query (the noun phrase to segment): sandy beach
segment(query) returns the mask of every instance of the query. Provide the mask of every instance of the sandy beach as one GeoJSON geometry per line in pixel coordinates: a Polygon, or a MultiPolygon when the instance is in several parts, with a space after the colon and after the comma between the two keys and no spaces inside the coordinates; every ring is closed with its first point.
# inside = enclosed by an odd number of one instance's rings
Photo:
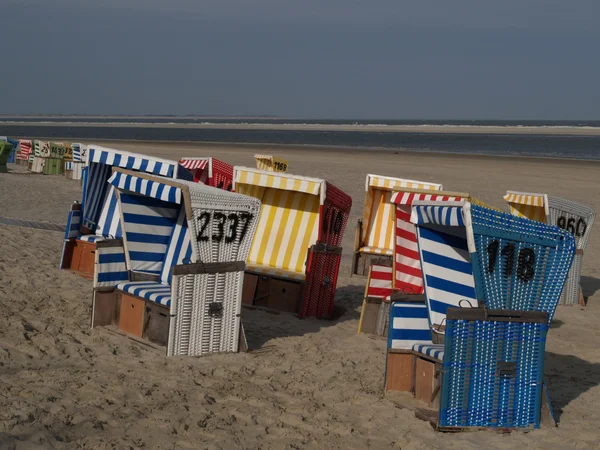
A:
{"type": "MultiPolygon", "coordinates": [[[[101,145],[172,159],[188,156],[213,156],[235,165],[254,166],[254,152],[272,153],[288,160],[290,173],[325,178],[352,196],[354,205],[344,240],[344,257],[335,301],[345,312],[335,321],[300,320],[289,315],[243,310],[243,319],[251,352],[243,354],[224,354],[198,358],[165,358],[164,352],[138,344],[107,329],[89,329],[92,283],[58,267],[63,234],[0,225],[0,449],[124,449],[470,449],[491,448],[600,449],[600,268],[600,226],[595,226],[583,260],[582,286],[588,307],[560,307],[548,335],[545,371],[554,408],[560,420],[559,427],[506,434],[491,432],[441,434],[413,415],[410,396],[399,394],[382,396],[386,341],[356,334],[365,278],[349,276],[355,223],[363,211],[365,175],[370,173],[442,183],[447,190],[470,192],[489,204],[509,211],[502,197],[507,189],[547,193],[586,203],[600,211],[600,164],[587,161],[407,153],[349,151],[310,147],[247,146],[93,141],[101,145]]],[[[26,174],[20,166],[9,165],[9,174],[0,174],[0,216],[65,223],[70,203],[81,198],[80,183],[63,177],[26,174]]]]}
{"type": "MultiPolygon", "coordinates": [[[[11,120],[4,123],[11,126],[76,127],[149,128],[182,129],[250,130],[293,131],[320,131],[398,133],[453,134],[488,134],[511,135],[558,135],[581,136],[600,136],[600,128],[596,127],[546,126],[492,126],[450,125],[399,125],[365,124],[348,125],[338,124],[311,124],[285,123],[285,118],[280,123],[213,123],[208,118],[206,123],[144,123],[135,121],[135,118],[131,118],[132,122],[95,122],[93,117],[90,121],[82,122],[63,121],[59,122],[42,121],[38,122],[15,121],[11,120]]],[[[0,116],[0,125],[3,121],[0,116]]]]}

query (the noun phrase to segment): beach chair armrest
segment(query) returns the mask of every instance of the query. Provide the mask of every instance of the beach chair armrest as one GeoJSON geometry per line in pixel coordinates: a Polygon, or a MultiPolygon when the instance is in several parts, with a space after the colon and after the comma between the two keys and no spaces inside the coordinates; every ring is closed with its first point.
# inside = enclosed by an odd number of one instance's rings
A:
{"type": "Polygon", "coordinates": [[[232,262],[200,263],[183,264],[174,266],[172,270],[174,276],[203,274],[209,274],[244,271],[246,266],[245,261],[233,261],[232,262]]]}

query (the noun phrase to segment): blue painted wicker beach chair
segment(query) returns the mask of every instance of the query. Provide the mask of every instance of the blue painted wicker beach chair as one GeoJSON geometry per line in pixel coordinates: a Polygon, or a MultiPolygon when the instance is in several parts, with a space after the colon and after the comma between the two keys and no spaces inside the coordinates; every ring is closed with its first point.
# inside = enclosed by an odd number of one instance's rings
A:
{"type": "Polygon", "coordinates": [[[447,320],[441,401],[438,428],[448,430],[474,427],[513,428],[538,428],[541,422],[542,406],[545,402],[543,378],[545,344],[548,327],[548,314],[544,312],[534,312],[487,310],[482,308],[462,309],[450,308],[448,312],[447,320]]]}
{"type": "Polygon", "coordinates": [[[115,188],[121,214],[122,240],[111,240],[99,244],[96,254],[95,287],[92,326],[106,325],[117,322],[123,331],[167,346],[167,355],[201,355],[206,353],[238,350],[241,324],[240,318],[242,289],[245,264],[259,219],[261,204],[257,199],[192,182],[175,180],[115,168],[108,183],[115,188]]]}

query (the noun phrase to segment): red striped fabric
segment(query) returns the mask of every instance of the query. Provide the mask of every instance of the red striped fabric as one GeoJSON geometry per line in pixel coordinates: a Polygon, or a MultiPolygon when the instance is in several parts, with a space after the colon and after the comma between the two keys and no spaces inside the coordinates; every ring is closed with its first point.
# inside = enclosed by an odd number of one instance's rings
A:
{"type": "Polygon", "coordinates": [[[367,297],[383,298],[391,295],[393,290],[392,286],[393,282],[393,272],[392,268],[373,264],[367,286],[367,297]]]}
{"type": "Polygon", "coordinates": [[[204,159],[181,159],[179,162],[180,165],[185,168],[191,170],[199,169],[203,169],[207,166],[208,162],[208,160],[204,159]]]}
{"type": "Polygon", "coordinates": [[[391,202],[396,204],[396,229],[394,263],[394,289],[413,294],[422,294],[424,290],[415,226],[410,221],[412,203],[417,200],[436,201],[460,201],[463,197],[451,197],[444,195],[430,194],[407,192],[395,192],[391,198],[391,202]]]}
{"type": "Polygon", "coordinates": [[[32,151],[32,144],[31,140],[20,140],[19,143],[19,149],[16,155],[17,159],[20,159],[27,160],[32,151]]]}

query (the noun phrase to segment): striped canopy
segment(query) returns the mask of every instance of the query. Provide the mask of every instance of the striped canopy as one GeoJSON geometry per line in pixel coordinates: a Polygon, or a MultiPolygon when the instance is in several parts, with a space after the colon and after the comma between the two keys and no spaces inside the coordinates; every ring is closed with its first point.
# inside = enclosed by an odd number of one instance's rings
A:
{"type": "MultiPolygon", "coordinates": [[[[82,225],[98,233],[98,225],[102,220],[101,215],[105,204],[111,200],[109,196],[109,186],[107,182],[111,175],[111,168],[116,167],[170,177],[174,176],[177,166],[177,162],[102,147],[95,145],[89,145],[87,158],[88,164],[87,172],[84,176],[83,197],[82,203],[83,207],[83,218],[82,225]]],[[[118,213],[115,218],[118,222],[118,213]]]]}
{"type": "Polygon", "coordinates": [[[273,188],[290,191],[306,193],[312,195],[320,195],[322,205],[325,197],[326,185],[325,180],[294,175],[286,173],[271,172],[255,169],[235,166],[234,169],[234,189],[238,192],[237,184],[243,184],[260,187],[273,188]]]}
{"type": "Polygon", "coordinates": [[[411,222],[418,225],[424,225],[428,224],[433,225],[439,225],[455,227],[464,227],[465,224],[462,212],[462,208],[466,202],[446,202],[443,204],[423,204],[413,203],[411,222]]]}
{"type": "Polygon", "coordinates": [[[422,294],[424,290],[420,258],[419,254],[415,224],[411,222],[411,207],[414,201],[455,202],[470,198],[469,193],[449,192],[440,191],[435,193],[425,190],[404,189],[396,191],[392,194],[391,201],[396,207],[395,213],[396,221],[395,226],[394,269],[394,288],[407,293],[422,294]]]}
{"type": "Polygon", "coordinates": [[[549,214],[547,196],[546,194],[511,191],[508,191],[504,198],[509,204],[511,212],[514,215],[542,222],[546,222],[547,217],[549,214]]]}
{"type": "Polygon", "coordinates": [[[115,171],[107,182],[121,190],[125,190],[171,203],[181,204],[182,200],[182,194],[181,189],[173,185],[173,183],[167,184],[156,179],[152,180],[140,177],[136,175],[115,171]]]}
{"type": "Polygon", "coordinates": [[[364,244],[362,248],[356,250],[369,253],[392,255],[394,250],[394,225],[393,221],[394,207],[390,202],[393,195],[392,190],[402,188],[429,190],[440,190],[443,185],[420,181],[368,174],[365,185],[366,193],[364,206],[362,234],[361,239],[364,244]]]}

